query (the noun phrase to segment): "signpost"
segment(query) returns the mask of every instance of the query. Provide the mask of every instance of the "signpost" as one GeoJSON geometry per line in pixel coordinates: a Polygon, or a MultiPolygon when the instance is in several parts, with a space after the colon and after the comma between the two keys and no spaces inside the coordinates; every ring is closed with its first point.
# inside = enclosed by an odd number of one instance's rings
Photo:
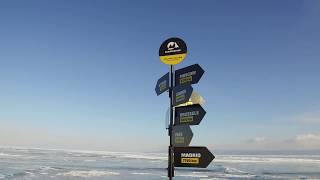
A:
{"type": "Polygon", "coordinates": [[[170,114],[168,130],[168,134],[170,138],[170,144],[168,148],[168,176],[170,180],[174,177],[174,167],[196,167],[203,168],[207,167],[214,158],[213,154],[205,147],[189,147],[193,134],[189,125],[198,125],[201,121],[206,113],[200,104],[204,102],[203,98],[199,95],[196,96],[191,85],[198,83],[205,71],[197,64],[193,65],[174,71],[174,66],[184,60],[187,54],[187,47],[184,41],[179,38],[175,37],[168,39],[162,43],[159,49],[159,56],[161,61],[165,64],[170,65],[170,71],[158,80],[155,88],[156,94],[159,95],[168,90],[169,92],[170,103],[169,112],[170,114]],[[199,104],[189,104],[190,99],[199,104]],[[193,93],[194,97],[191,97],[193,93]]]}

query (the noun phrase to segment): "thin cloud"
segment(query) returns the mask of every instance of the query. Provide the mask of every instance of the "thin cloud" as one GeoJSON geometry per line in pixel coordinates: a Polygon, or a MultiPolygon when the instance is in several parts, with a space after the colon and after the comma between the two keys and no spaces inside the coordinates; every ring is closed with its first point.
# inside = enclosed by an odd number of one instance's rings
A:
{"type": "Polygon", "coordinates": [[[295,139],[295,142],[303,144],[318,144],[320,148],[320,133],[319,135],[315,134],[303,134],[301,135],[297,135],[295,139]]]}
{"type": "Polygon", "coordinates": [[[294,121],[302,124],[309,124],[311,125],[316,124],[320,124],[320,111],[317,111],[313,112],[307,112],[297,116],[298,117],[293,118],[294,121]]]}
{"type": "Polygon", "coordinates": [[[263,143],[267,142],[267,138],[265,137],[254,137],[256,138],[249,139],[245,142],[249,143],[263,143]]]}
{"type": "Polygon", "coordinates": [[[243,146],[247,147],[249,149],[254,149],[275,150],[291,150],[289,149],[296,150],[311,150],[320,149],[320,134],[317,134],[308,133],[304,134],[299,134],[291,138],[287,139],[271,139],[264,137],[255,137],[244,141],[243,146]]]}

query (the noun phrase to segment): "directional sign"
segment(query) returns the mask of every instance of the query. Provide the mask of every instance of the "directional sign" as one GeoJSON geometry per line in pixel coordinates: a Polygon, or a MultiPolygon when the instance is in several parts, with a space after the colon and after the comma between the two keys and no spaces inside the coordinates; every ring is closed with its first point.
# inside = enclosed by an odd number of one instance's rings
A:
{"type": "Polygon", "coordinates": [[[189,167],[206,168],[211,162],[215,157],[206,147],[175,147],[174,150],[174,166],[177,167],[189,167]]]}
{"type": "Polygon", "coordinates": [[[198,64],[194,64],[194,65],[189,66],[175,71],[175,84],[178,85],[190,84],[194,84],[198,83],[204,72],[204,71],[198,64]]]}
{"type": "Polygon", "coordinates": [[[178,147],[185,147],[189,146],[190,143],[193,136],[192,130],[191,129],[189,125],[178,125],[173,127],[172,136],[171,136],[172,138],[173,146],[178,147]]]}
{"type": "Polygon", "coordinates": [[[187,47],[185,43],[182,39],[174,37],[175,38],[170,38],[163,42],[160,47],[159,52],[160,60],[164,63],[170,65],[174,65],[179,63],[185,59],[187,52],[187,47]]]}
{"type": "Polygon", "coordinates": [[[155,90],[157,94],[158,95],[159,95],[168,90],[169,88],[169,73],[167,73],[158,80],[156,85],[155,90]]]}
{"type": "Polygon", "coordinates": [[[199,104],[201,105],[205,104],[205,101],[203,97],[197,93],[198,92],[193,91],[189,100],[190,101],[188,101],[185,103],[181,104],[175,107],[186,106],[195,104],[199,104]]]}
{"type": "Polygon", "coordinates": [[[180,104],[185,103],[188,101],[191,96],[193,89],[191,85],[187,85],[183,86],[177,86],[174,88],[173,89],[173,106],[176,106],[180,104]]]}
{"type": "Polygon", "coordinates": [[[175,109],[175,125],[183,124],[194,125],[198,125],[201,121],[206,113],[206,112],[199,104],[195,104],[193,105],[177,107],[175,109]]]}

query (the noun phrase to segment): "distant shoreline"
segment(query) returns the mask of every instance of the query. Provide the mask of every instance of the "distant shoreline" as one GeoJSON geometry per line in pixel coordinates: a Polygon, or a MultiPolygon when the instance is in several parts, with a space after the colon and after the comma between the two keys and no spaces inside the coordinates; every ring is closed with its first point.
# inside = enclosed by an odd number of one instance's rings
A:
{"type": "MultiPolygon", "coordinates": [[[[215,149],[211,150],[217,155],[320,155],[320,149],[318,150],[249,150],[235,150],[225,149],[213,150],[215,149]]],[[[64,151],[68,152],[89,153],[101,154],[108,153],[158,153],[165,154],[168,152],[162,151],[147,151],[143,152],[133,151],[124,151],[118,150],[120,151],[99,150],[74,149],[53,148],[47,148],[31,147],[11,146],[0,146],[0,152],[2,148],[3,149],[7,149],[28,150],[34,150],[55,151],[64,151]]]]}

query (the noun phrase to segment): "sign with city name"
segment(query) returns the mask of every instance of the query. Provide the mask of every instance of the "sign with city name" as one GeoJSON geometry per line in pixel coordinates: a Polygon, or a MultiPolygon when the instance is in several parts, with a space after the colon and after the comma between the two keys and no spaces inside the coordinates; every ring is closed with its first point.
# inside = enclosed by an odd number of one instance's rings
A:
{"type": "Polygon", "coordinates": [[[193,89],[191,85],[186,85],[182,86],[177,86],[173,88],[173,106],[177,106],[177,105],[185,103],[189,101],[189,99],[191,96],[193,89]]]}
{"type": "Polygon", "coordinates": [[[189,167],[202,168],[206,168],[211,162],[215,157],[206,147],[174,147],[174,166],[177,167],[189,167]]]}
{"type": "Polygon", "coordinates": [[[206,114],[206,112],[199,104],[195,104],[193,105],[184,106],[176,107],[175,110],[175,120],[174,124],[177,125],[183,124],[194,125],[198,125],[206,114]]]}
{"type": "Polygon", "coordinates": [[[173,146],[176,147],[185,147],[189,146],[190,142],[191,142],[193,135],[192,131],[189,125],[179,125],[177,126],[173,126],[172,135],[171,139],[172,137],[173,146]]]}
{"type": "Polygon", "coordinates": [[[156,85],[155,90],[157,94],[158,95],[159,95],[168,90],[169,88],[169,73],[167,73],[158,80],[156,85]]]}
{"type": "Polygon", "coordinates": [[[182,39],[175,37],[168,39],[162,43],[159,49],[159,56],[161,61],[165,64],[171,65],[175,65],[183,61],[185,58],[187,54],[187,48],[186,44],[182,39]]]}
{"type": "Polygon", "coordinates": [[[198,83],[204,73],[204,71],[200,66],[199,64],[196,64],[189,66],[175,71],[175,84],[178,85],[190,84],[194,84],[198,83]]]}

